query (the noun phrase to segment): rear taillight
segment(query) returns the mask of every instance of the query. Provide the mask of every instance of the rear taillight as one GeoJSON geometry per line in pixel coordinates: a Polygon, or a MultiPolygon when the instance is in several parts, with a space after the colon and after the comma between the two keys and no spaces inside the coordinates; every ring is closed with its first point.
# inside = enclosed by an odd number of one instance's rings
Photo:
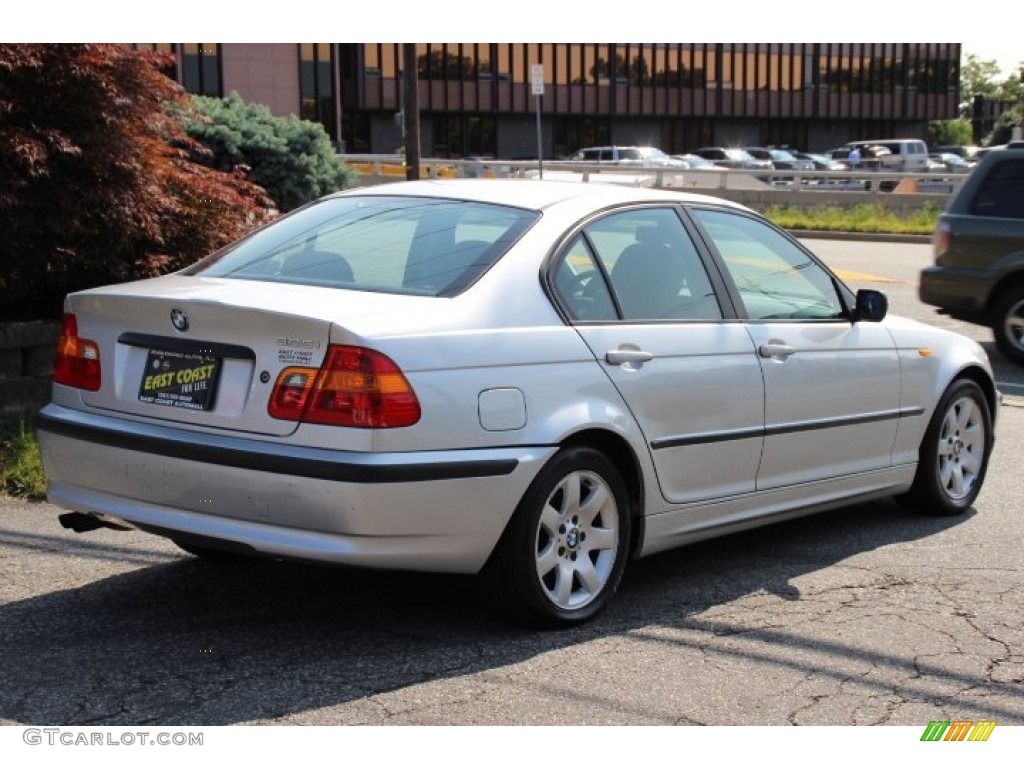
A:
{"type": "Polygon", "coordinates": [[[943,256],[949,250],[951,235],[949,224],[940,221],[932,237],[933,257],[937,259],[943,256]]]}
{"type": "Polygon", "coordinates": [[[63,317],[54,366],[53,379],[55,383],[86,390],[95,391],[99,389],[101,384],[101,370],[99,348],[95,342],[78,337],[77,321],[74,314],[66,313],[63,317]]]}
{"type": "Polygon", "coordinates": [[[390,358],[378,352],[360,347],[330,345],[321,369],[289,367],[279,374],[268,404],[268,412],[274,418],[312,423],[362,428],[389,428],[410,426],[418,421],[421,414],[419,402],[404,374],[390,358]]]}

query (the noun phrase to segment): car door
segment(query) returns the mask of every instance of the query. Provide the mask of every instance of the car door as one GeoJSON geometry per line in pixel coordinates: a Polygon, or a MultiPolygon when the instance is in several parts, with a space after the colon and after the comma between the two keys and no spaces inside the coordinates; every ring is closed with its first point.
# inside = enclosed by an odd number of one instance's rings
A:
{"type": "Polygon", "coordinates": [[[710,276],[675,206],[634,208],[596,218],[574,236],[552,266],[552,283],[559,302],[623,398],[647,440],[663,496],[671,503],[684,503],[753,491],[763,440],[763,391],[761,374],[752,342],[742,323],[728,320],[718,299],[725,289],[719,275],[710,276]]]}
{"type": "Polygon", "coordinates": [[[894,342],[883,324],[853,321],[835,278],[805,250],[767,222],[740,212],[695,208],[693,213],[718,255],[743,307],[747,330],[758,354],[765,386],[765,444],[757,479],[758,491],[823,480],[889,467],[900,414],[900,368],[894,342]]]}

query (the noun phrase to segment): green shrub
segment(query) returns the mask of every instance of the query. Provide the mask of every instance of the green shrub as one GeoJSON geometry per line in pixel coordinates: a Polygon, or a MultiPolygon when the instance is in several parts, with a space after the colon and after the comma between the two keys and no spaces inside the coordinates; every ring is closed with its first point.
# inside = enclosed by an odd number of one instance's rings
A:
{"type": "Polygon", "coordinates": [[[932,235],[934,231],[940,211],[933,205],[929,203],[909,217],[900,217],[882,206],[873,204],[860,204],[848,207],[833,206],[804,209],[791,206],[773,206],[766,209],[764,215],[780,227],[792,230],[812,230],[846,232],[932,235]]]}
{"type": "Polygon", "coordinates": [[[241,167],[248,168],[248,178],[266,190],[281,211],[288,211],[324,195],[355,184],[359,177],[339,159],[322,124],[294,117],[276,117],[263,105],[246,103],[236,92],[222,98],[197,96],[192,98],[199,116],[185,116],[184,123],[188,134],[212,150],[212,157],[197,159],[223,171],[233,171],[241,167]]]}
{"type": "Polygon", "coordinates": [[[46,480],[43,470],[39,447],[34,428],[29,424],[23,421],[13,428],[8,428],[0,438],[0,492],[14,496],[36,500],[45,498],[46,490],[46,480]]]}
{"type": "Polygon", "coordinates": [[[928,123],[926,140],[929,147],[947,145],[968,145],[973,143],[973,130],[971,122],[966,117],[950,120],[932,121],[928,123]]]}

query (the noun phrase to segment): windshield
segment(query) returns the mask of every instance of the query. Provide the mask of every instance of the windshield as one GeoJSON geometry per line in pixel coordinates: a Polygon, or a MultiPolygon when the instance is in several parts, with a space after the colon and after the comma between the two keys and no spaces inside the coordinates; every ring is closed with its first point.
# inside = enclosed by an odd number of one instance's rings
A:
{"type": "Polygon", "coordinates": [[[467,287],[497,261],[539,216],[537,212],[497,205],[421,197],[349,196],[326,199],[307,206],[189,268],[185,274],[278,282],[310,284],[365,290],[450,297],[467,287]]]}

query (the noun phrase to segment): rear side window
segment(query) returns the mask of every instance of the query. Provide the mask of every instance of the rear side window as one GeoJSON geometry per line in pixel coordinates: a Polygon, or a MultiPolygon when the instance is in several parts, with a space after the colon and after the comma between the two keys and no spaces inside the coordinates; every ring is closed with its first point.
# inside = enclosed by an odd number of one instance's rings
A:
{"type": "Polygon", "coordinates": [[[1024,219],[1024,158],[1013,158],[994,165],[982,181],[969,205],[969,213],[978,216],[1024,219]]]}
{"type": "Polygon", "coordinates": [[[190,268],[186,274],[291,283],[313,284],[361,290],[439,296],[455,295],[473,282],[502,256],[539,215],[535,212],[505,206],[412,197],[352,196],[325,200],[306,207],[190,268]]]}
{"type": "Polygon", "coordinates": [[[618,318],[629,321],[719,320],[722,313],[703,262],[675,210],[670,208],[643,208],[608,215],[588,225],[584,235],[575,239],[555,272],[554,280],[563,304],[574,319],[581,321],[609,321],[618,318]]]}

